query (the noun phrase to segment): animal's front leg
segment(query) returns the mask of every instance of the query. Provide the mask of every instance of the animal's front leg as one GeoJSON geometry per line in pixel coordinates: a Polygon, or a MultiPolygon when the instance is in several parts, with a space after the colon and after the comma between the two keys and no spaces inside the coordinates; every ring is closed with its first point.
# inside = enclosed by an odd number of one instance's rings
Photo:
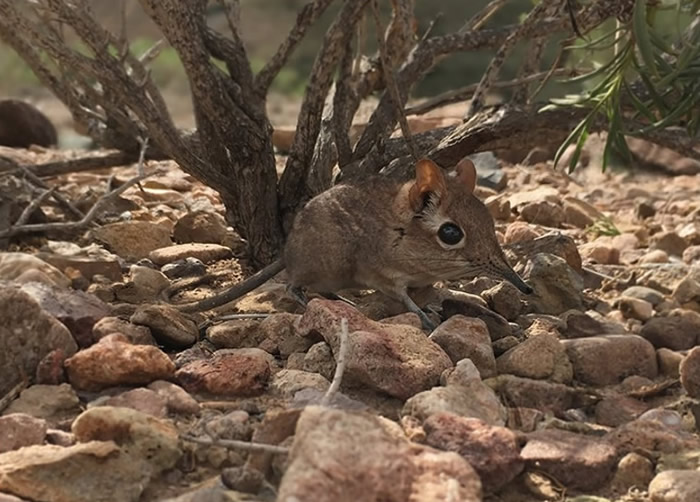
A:
{"type": "Polygon", "coordinates": [[[406,289],[404,289],[396,293],[397,298],[401,300],[406,308],[410,311],[418,315],[421,321],[423,328],[430,331],[434,330],[437,326],[433,322],[426,314],[413,300],[409,295],[406,289]]]}

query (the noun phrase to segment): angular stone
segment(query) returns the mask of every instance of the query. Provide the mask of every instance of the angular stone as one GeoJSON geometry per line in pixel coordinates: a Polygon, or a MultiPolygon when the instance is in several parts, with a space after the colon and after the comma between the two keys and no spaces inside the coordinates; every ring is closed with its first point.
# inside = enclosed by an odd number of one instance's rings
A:
{"type": "Polygon", "coordinates": [[[258,347],[264,339],[259,329],[260,321],[252,319],[233,319],[235,320],[226,321],[212,326],[207,329],[207,339],[218,348],[247,348],[258,347]]]}
{"type": "Polygon", "coordinates": [[[681,309],[675,309],[666,317],[657,317],[650,320],[643,326],[640,335],[647,339],[657,348],[668,348],[674,350],[686,350],[695,346],[700,332],[700,315],[694,312],[681,309]]]}
{"type": "Polygon", "coordinates": [[[500,395],[506,395],[510,406],[537,409],[555,414],[559,414],[573,407],[577,392],[572,388],[562,384],[507,375],[501,375],[495,378],[489,379],[484,382],[491,387],[500,395]]]}
{"type": "Polygon", "coordinates": [[[151,251],[148,256],[151,261],[157,265],[160,266],[191,257],[196,258],[204,263],[208,263],[232,257],[232,250],[228,247],[217,244],[190,243],[158,248],[151,251]]]}
{"type": "Polygon", "coordinates": [[[29,415],[18,413],[12,413],[0,417],[0,444],[0,453],[2,453],[23,447],[38,444],[42,444],[46,436],[47,428],[47,424],[45,420],[33,417],[29,415]]]}
{"type": "Polygon", "coordinates": [[[630,297],[623,297],[618,298],[618,307],[622,313],[626,318],[636,319],[642,321],[647,321],[653,316],[654,312],[652,304],[644,300],[630,297]]]}
{"type": "Polygon", "coordinates": [[[515,478],[524,469],[524,463],[520,456],[520,450],[515,433],[504,427],[493,426],[475,418],[466,418],[447,413],[433,414],[423,424],[426,434],[426,444],[442,450],[456,452],[468,461],[479,475],[485,492],[497,491],[515,478]]]}
{"type": "Polygon", "coordinates": [[[419,329],[404,325],[382,324],[368,319],[354,308],[342,302],[315,299],[310,301],[299,323],[298,332],[303,335],[314,331],[321,334],[336,355],[340,346],[340,325],[343,318],[347,319],[349,336],[347,356],[343,384],[353,386],[368,387],[401,399],[405,399],[438,383],[441,373],[453,364],[446,353],[436,344],[428,339],[419,329]]]}
{"type": "Polygon", "coordinates": [[[482,378],[488,378],[496,375],[496,363],[487,326],[482,320],[474,318],[468,318],[461,315],[454,315],[438,326],[428,338],[438,344],[448,355],[454,364],[463,359],[470,359],[477,367],[482,378]]]}
{"type": "Polygon", "coordinates": [[[506,352],[497,359],[498,372],[511,374],[522,377],[537,379],[546,379],[561,383],[567,383],[571,381],[573,376],[573,369],[565,350],[556,335],[548,333],[543,333],[531,337],[506,352]]]}
{"type": "Polygon", "coordinates": [[[680,380],[683,387],[690,397],[696,398],[700,397],[700,347],[696,347],[691,350],[681,362],[679,368],[680,380]]]}
{"type": "Polygon", "coordinates": [[[491,425],[505,425],[506,411],[495,393],[487,386],[480,382],[476,382],[468,386],[456,385],[450,385],[446,387],[436,387],[430,390],[419,393],[407,400],[402,410],[402,416],[411,416],[423,421],[435,414],[444,412],[464,417],[477,418],[491,425]]]}
{"type": "Polygon", "coordinates": [[[528,468],[542,471],[551,476],[568,488],[580,490],[594,490],[600,488],[611,474],[617,457],[617,451],[610,443],[588,436],[555,429],[537,431],[529,434],[527,443],[520,453],[528,468]]]}
{"type": "Polygon", "coordinates": [[[654,475],[654,467],[651,461],[645,457],[637,453],[627,453],[619,462],[615,474],[612,485],[618,492],[627,493],[632,488],[643,490],[649,485],[654,475]]]}
{"type": "Polygon", "coordinates": [[[67,288],[71,286],[71,280],[57,268],[35,256],[27,253],[11,252],[0,253],[0,278],[7,281],[12,281],[20,283],[28,282],[29,279],[43,278],[42,283],[55,285],[60,287],[67,288]]]}
{"type": "Polygon", "coordinates": [[[483,292],[482,296],[488,301],[489,307],[509,321],[514,321],[522,311],[523,303],[520,297],[520,293],[515,286],[508,282],[501,282],[500,284],[483,292]]]}
{"type": "Polygon", "coordinates": [[[447,299],[442,302],[443,314],[448,319],[456,315],[461,315],[468,318],[477,318],[486,323],[491,340],[495,341],[508,336],[512,335],[512,328],[508,321],[498,313],[492,311],[485,307],[474,302],[447,299]]]}
{"type": "Polygon", "coordinates": [[[146,257],[154,250],[171,245],[170,230],[165,226],[152,222],[134,220],[113,223],[102,226],[92,231],[93,238],[106,244],[113,253],[127,260],[136,261],[146,257]]]}
{"type": "Polygon", "coordinates": [[[442,373],[440,382],[442,386],[455,385],[469,386],[474,383],[481,382],[481,377],[478,369],[470,359],[464,359],[457,362],[454,368],[449,368],[442,373]]]}
{"type": "Polygon", "coordinates": [[[630,397],[615,395],[603,399],[596,404],[595,410],[596,422],[601,425],[615,427],[634,420],[648,410],[650,406],[643,402],[630,397]]]}
{"type": "Polygon", "coordinates": [[[680,364],[684,357],[684,355],[679,352],[664,348],[657,349],[657,359],[660,375],[667,376],[673,378],[678,378],[680,374],[679,372],[680,364]]]}
{"type": "Polygon", "coordinates": [[[651,502],[695,502],[700,500],[700,472],[692,470],[668,470],[660,473],[656,475],[649,485],[649,494],[651,502]]]}
{"type": "Polygon", "coordinates": [[[677,232],[664,232],[654,235],[652,245],[657,249],[663,250],[670,255],[681,256],[683,252],[689,245],[687,241],[676,233],[677,232]]]}
{"type": "Polygon", "coordinates": [[[67,447],[51,445],[36,445],[5,453],[0,455],[0,490],[10,492],[25,498],[47,502],[113,502],[118,492],[120,502],[137,502],[148,480],[148,476],[141,472],[141,463],[132,461],[130,457],[122,453],[117,445],[111,441],[91,441],[67,447]],[[70,480],[64,483],[56,480],[70,480]]]}
{"type": "Polygon", "coordinates": [[[98,343],[87,349],[82,350],[67,360],[65,364],[70,382],[77,388],[87,390],[98,390],[106,387],[120,385],[135,385],[146,384],[159,379],[173,378],[175,365],[166,354],[156,347],[147,345],[132,345],[122,335],[111,335],[101,339],[98,343]]]}
{"type": "Polygon", "coordinates": [[[216,213],[207,211],[193,211],[185,214],[175,223],[173,230],[173,237],[176,242],[181,243],[188,243],[192,242],[205,243],[213,243],[222,245],[226,243],[228,234],[226,222],[223,217],[216,213]]]}
{"type": "Polygon", "coordinates": [[[309,349],[304,358],[303,370],[309,372],[320,374],[329,380],[332,380],[336,366],[330,346],[325,342],[318,342],[309,349]]]}
{"type": "Polygon", "coordinates": [[[531,202],[523,206],[520,210],[520,216],[527,222],[554,228],[559,228],[565,219],[564,209],[558,204],[544,200],[531,202]]]}
{"type": "Polygon", "coordinates": [[[231,349],[218,351],[209,359],[196,361],[189,363],[177,370],[175,376],[184,389],[190,392],[206,392],[218,395],[241,396],[253,396],[261,394],[265,389],[271,374],[271,369],[268,354],[259,349],[231,349]]]}
{"type": "Polygon", "coordinates": [[[313,388],[325,393],[331,383],[321,375],[304,371],[284,369],[276,373],[273,377],[270,383],[270,391],[275,394],[289,398],[293,397],[297,392],[307,388],[313,388]]]}
{"type": "Polygon", "coordinates": [[[558,315],[570,309],[583,310],[583,281],[580,275],[568,265],[564,259],[552,254],[540,253],[531,258],[524,273],[529,283],[534,288],[534,295],[527,296],[527,302],[535,312],[547,314],[558,315]]]}
{"type": "Polygon", "coordinates": [[[279,488],[278,499],[323,502],[354,502],[360,500],[380,500],[390,502],[447,500],[451,496],[456,500],[481,501],[481,484],[477,475],[469,464],[459,455],[449,452],[439,452],[425,446],[409,443],[396,425],[388,421],[366,413],[351,413],[321,407],[308,407],[302,413],[297,425],[288,465],[279,488]]]}
{"type": "Polygon", "coordinates": [[[639,375],[651,378],[656,377],[658,372],[655,350],[653,346],[642,337],[635,335],[610,335],[562,341],[573,367],[575,379],[593,385],[608,385],[618,383],[630,375],[639,375]]]}
{"type": "Polygon", "coordinates": [[[192,397],[189,393],[179,386],[164,380],[158,380],[148,385],[148,388],[156,392],[165,399],[167,408],[170,413],[179,414],[188,414],[197,415],[201,412],[201,407],[198,401],[192,397]]]}
{"type": "Polygon", "coordinates": [[[674,453],[685,450],[694,449],[700,449],[700,440],[692,435],[671,427],[661,421],[645,418],[646,413],[638,419],[618,427],[609,432],[605,437],[607,441],[616,446],[620,454],[624,454],[636,451],[643,451],[667,453],[674,453]]]}
{"type": "Polygon", "coordinates": [[[167,305],[145,305],[139,307],[129,320],[134,324],[143,325],[149,327],[153,335],[158,342],[164,345],[179,348],[185,348],[194,344],[198,340],[199,332],[196,324],[176,309],[167,305]]]}
{"type": "Polygon", "coordinates": [[[82,413],[72,424],[71,431],[79,442],[84,443],[91,441],[113,441],[119,445],[122,451],[126,453],[136,461],[143,464],[143,468],[150,477],[173,467],[181,455],[178,430],[171,422],[154,417],[129,408],[103,406],[89,409],[82,413]]]}
{"type": "Polygon", "coordinates": [[[165,418],[167,415],[167,400],[156,392],[152,390],[144,388],[136,388],[107,398],[103,400],[97,400],[89,404],[92,406],[107,406],[127,408],[132,409],[145,414],[159,418],[165,418]]]}
{"type": "Polygon", "coordinates": [[[96,341],[106,336],[113,334],[121,334],[127,337],[132,344],[139,345],[155,345],[155,340],[151,334],[150,329],[146,326],[137,325],[121,318],[108,316],[101,319],[92,327],[93,339],[96,341]]]}
{"type": "Polygon", "coordinates": [[[40,283],[28,283],[22,285],[21,289],[35,299],[43,310],[60,321],[68,328],[80,347],[90,346],[94,341],[92,334],[94,324],[111,312],[109,306],[94,296],[82,291],[67,289],[40,283]]]}
{"type": "Polygon", "coordinates": [[[22,391],[19,397],[10,403],[4,414],[22,413],[45,420],[53,425],[71,419],[79,414],[81,410],[79,397],[68,383],[59,385],[33,385],[22,391]]]}
{"type": "Polygon", "coordinates": [[[262,321],[259,326],[259,332],[261,339],[270,344],[270,347],[284,359],[293,353],[302,352],[307,352],[312,345],[321,339],[307,336],[300,336],[295,327],[301,316],[297,314],[285,313],[277,313],[269,316],[262,321]]]}
{"type": "Polygon", "coordinates": [[[34,375],[40,361],[52,351],[59,349],[68,357],[77,351],[76,343],[68,329],[51,315],[45,312],[29,294],[8,283],[0,283],[0,363],[0,396],[6,395],[10,390],[29,375],[34,375]]]}
{"type": "Polygon", "coordinates": [[[121,281],[122,277],[122,270],[117,257],[108,253],[108,257],[96,256],[76,256],[51,253],[44,253],[40,252],[35,256],[60,269],[66,271],[69,268],[79,271],[85,279],[90,280],[97,275],[103,276],[113,281],[121,281]]]}
{"type": "Polygon", "coordinates": [[[655,306],[664,301],[664,295],[660,292],[654,289],[643,286],[631,286],[622,292],[621,296],[635,298],[646,301],[655,306]]]}

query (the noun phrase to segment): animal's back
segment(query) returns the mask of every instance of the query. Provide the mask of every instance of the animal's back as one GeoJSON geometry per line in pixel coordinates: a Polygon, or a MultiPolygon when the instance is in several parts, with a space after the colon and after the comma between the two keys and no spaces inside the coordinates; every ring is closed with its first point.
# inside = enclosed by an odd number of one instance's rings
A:
{"type": "Polygon", "coordinates": [[[291,286],[306,287],[319,292],[334,292],[342,289],[367,286],[356,281],[358,269],[367,261],[382,254],[383,234],[388,223],[386,218],[391,218],[391,204],[398,190],[396,182],[380,175],[355,183],[340,184],[313,198],[296,216],[284,250],[284,260],[291,286]]]}

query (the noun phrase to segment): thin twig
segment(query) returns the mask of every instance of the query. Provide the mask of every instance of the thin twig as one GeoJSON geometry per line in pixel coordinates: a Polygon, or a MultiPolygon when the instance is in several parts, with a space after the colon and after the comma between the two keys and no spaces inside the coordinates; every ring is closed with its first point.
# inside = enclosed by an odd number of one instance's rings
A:
{"type": "Polygon", "coordinates": [[[180,438],[185,441],[212,446],[220,446],[226,448],[239,449],[249,451],[254,451],[265,452],[275,454],[289,454],[289,448],[261,443],[256,443],[237,440],[211,439],[197,437],[189,435],[181,435],[180,438]]]}
{"type": "MultiPolygon", "coordinates": [[[[51,195],[58,203],[74,216],[78,218],[84,218],[84,213],[78,209],[60,193],[56,190],[54,190],[51,195]]],[[[49,186],[33,173],[25,166],[20,166],[19,168],[27,179],[32,183],[40,188],[48,190],[49,186]]]]}
{"type": "Polygon", "coordinates": [[[483,8],[476,14],[460,29],[460,33],[481,29],[488,21],[508,0],[493,0],[483,8]]]}
{"type": "Polygon", "coordinates": [[[37,198],[33,200],[28,204],[15,222],[14,226],[20,226],[26,224],[26,223],[45,200],[52,195],[54,189],[52,188],[42,192],[37,198]]]}
{"type": "Polygon", "coordinates": [[[157,173],[150,173],[150,174],[139,176],[135,176],[116,189],[109,192],[99,198],[89,211],[85,214],[84,218],[78,221],[20,225],[15,225],[4,231],[0,231],[0,239],[3,238],[33,233],[60,230],[64,231],[81,229],[90,224],[99,214],[101,209],[111,200],[125,191],[129,188],[137,184],[144,179],[157,173]]]}
{"type": "Polygon", "coordinates": [[[336,360],[336,366],[334,376],[331,384],[327,391],[321,400],[320,405],[322,406],[326,406],[330,403],[340,387],[347,363],[347,354],[349,346],[348,322],[346,318],[342,318],[339,336],[339,347],[336,360]]]}
{"type": "MultiPolygon", "coordinates": [[[[478,84],[473,84],[457,89],[448,91],[425,101],[407,108],[405,112],[407,116],[414,115],[422,115],[432,110],[451,103],[462,101],[469,98],[477,88],[478,84]]],[[[560,76],[574,76],[578,74],[578,71],[573,69],[556,69],[553,71],[541,72],[507,81],[501,81],[493,83],[492,88],[499,89],[503,89],[534,82],[553,75],[560,76]]]]}
{"type": "Polygon", "coordinates": [[[314,24],[318,18],[322,15],[333,0],[315,0],[306,4],[299,13],[294,26],[286,38],[279,47],[274,55],[266,64],[258,74],[255,79],[255,86],[257,90],[261,95],[265,95],[274,79],[285,64],[298,44],[303,38],[310,26],[314,24]]]}
{"type": "Polygon", "coordinates": [[[387,90],[390,94],[398,112],[398,119],[402,133],[408,145],[415,160],[418,160],[418,151],[412,137],[406,116],[403,110],[403,101],[400,96],[392,64],[387,55],[387,50],[383,34],[384,30],[379,15],[377,0],[371,0],[371,8],[375,23],[378,47],[383,70],[383,74],[387,90]]]}
{"type": "Polygon", "coordinates": [[[547,83],[557,72],[562,71],[559,67],[562,61],[565,52],[565,48],[569,43],[571,39],[567,39],[561,43],[559,50],[556,57],[549,70],[538,86],[528,98],[528,103],[533,102],[535,98],[542,90],[547,83]]]}

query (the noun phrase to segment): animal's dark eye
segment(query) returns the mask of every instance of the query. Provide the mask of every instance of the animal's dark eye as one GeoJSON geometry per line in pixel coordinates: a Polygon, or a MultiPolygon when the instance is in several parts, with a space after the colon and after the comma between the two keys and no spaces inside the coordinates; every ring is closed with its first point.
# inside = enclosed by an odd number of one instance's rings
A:
{"type": "Polygon", "coordinates": [[[455,245],[459,243],[464,236],[463,232],[460,227],[453,223],[445,223],[441,225],[438,231],[438,236],[440,240],[444,243],[448,245],[455,245]]]}

